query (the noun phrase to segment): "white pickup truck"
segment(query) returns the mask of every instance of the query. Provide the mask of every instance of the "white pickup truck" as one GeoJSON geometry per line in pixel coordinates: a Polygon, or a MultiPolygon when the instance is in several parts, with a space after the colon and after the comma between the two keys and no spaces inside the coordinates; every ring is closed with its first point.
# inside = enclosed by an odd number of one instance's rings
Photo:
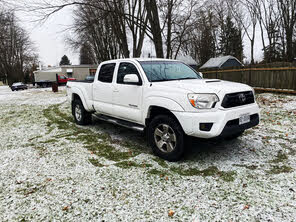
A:
{"type": "Polygon", "coordinates": [[[104,62],[100,64],[93,82],[71,81],[67,82],[67,96],[72,105],[72,113],[77,124],[81,125],[90,124],[94,113],[98,118],[137,130],[147,132],[148,139],[154,153],[162,158],[171,161],[178,161],[184,152],[184,147],[186,135],[201,138],[228,137],[236,138],[247,129],[259,125],[259,108],[255,100],[254,91],[249,85],[213,79],[203,79],[200,73],[195,71],[185,64],[176,60],[156,59],[119,59],[104,62]]]}

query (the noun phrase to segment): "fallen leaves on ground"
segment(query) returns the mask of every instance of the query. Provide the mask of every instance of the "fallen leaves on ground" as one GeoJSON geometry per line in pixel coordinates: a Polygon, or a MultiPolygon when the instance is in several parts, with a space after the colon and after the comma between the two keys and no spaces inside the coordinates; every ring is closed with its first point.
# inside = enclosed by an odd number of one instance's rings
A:
{"type": "Polygon", "coordinates": [[[64,206],[62,210],[64,211],[68,211],[70,207],[69,206],[65,206],[65,208],[64,206]]]}
{"type": "Polygon", "coordinates": [[[172,210],[169,210],[168,215],[170,217],[174,217],[172,216],[176,213],[172,210]]]}
{"type": "Polygon", "coordinates": [[[244,210],[249,209],[251,207],[249,205],[245,205],[243,209],[244,210]]]}

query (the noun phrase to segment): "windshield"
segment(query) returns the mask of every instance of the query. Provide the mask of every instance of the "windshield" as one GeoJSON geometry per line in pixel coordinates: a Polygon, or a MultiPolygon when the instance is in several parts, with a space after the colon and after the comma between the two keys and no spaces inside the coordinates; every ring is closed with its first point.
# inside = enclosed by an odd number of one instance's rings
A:
{"type": "Polygon", "coordinates": [[[142,61],[144,62],[140,62],[144,70],[147,77],[150,82],[165,81],[181,80],[188,79],[202,79],[202,78],[198,73],[188,66],[181,62],[175,61],[142,61]]]}
{"type": "Polygon", "coordinates": [[[16,86],[23,85],[23,83],[21,82],[16,82],[18,83],[13,83],[12,86],[16,86]]]}

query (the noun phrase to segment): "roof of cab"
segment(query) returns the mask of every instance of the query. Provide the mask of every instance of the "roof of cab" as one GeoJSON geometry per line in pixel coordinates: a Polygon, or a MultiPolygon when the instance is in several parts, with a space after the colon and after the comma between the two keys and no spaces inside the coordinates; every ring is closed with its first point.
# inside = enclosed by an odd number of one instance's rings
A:
{"type": "Polygon", "coordinates": [[[156,58],[126,58],[124,59],[117,59],[104,61],[104,63],[106,62],[110,63],[108,62],[114,62],[129,61],[139,62],[150,61],[179,61],[177,60],[170,59],[156,58]]]}

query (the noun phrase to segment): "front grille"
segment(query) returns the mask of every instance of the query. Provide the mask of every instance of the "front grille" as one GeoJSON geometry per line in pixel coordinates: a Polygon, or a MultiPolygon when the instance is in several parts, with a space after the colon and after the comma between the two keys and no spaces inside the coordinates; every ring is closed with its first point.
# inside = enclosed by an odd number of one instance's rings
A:
{"type": "Polygon", "coordinates": [[[225,108],[230,108],[245,105],[254,103],[255,101],[254,95],[252,91],[245,91],[247,92],[242,92],[236,93],[226,94],[222,102],[221,106],[225,108]]]}

